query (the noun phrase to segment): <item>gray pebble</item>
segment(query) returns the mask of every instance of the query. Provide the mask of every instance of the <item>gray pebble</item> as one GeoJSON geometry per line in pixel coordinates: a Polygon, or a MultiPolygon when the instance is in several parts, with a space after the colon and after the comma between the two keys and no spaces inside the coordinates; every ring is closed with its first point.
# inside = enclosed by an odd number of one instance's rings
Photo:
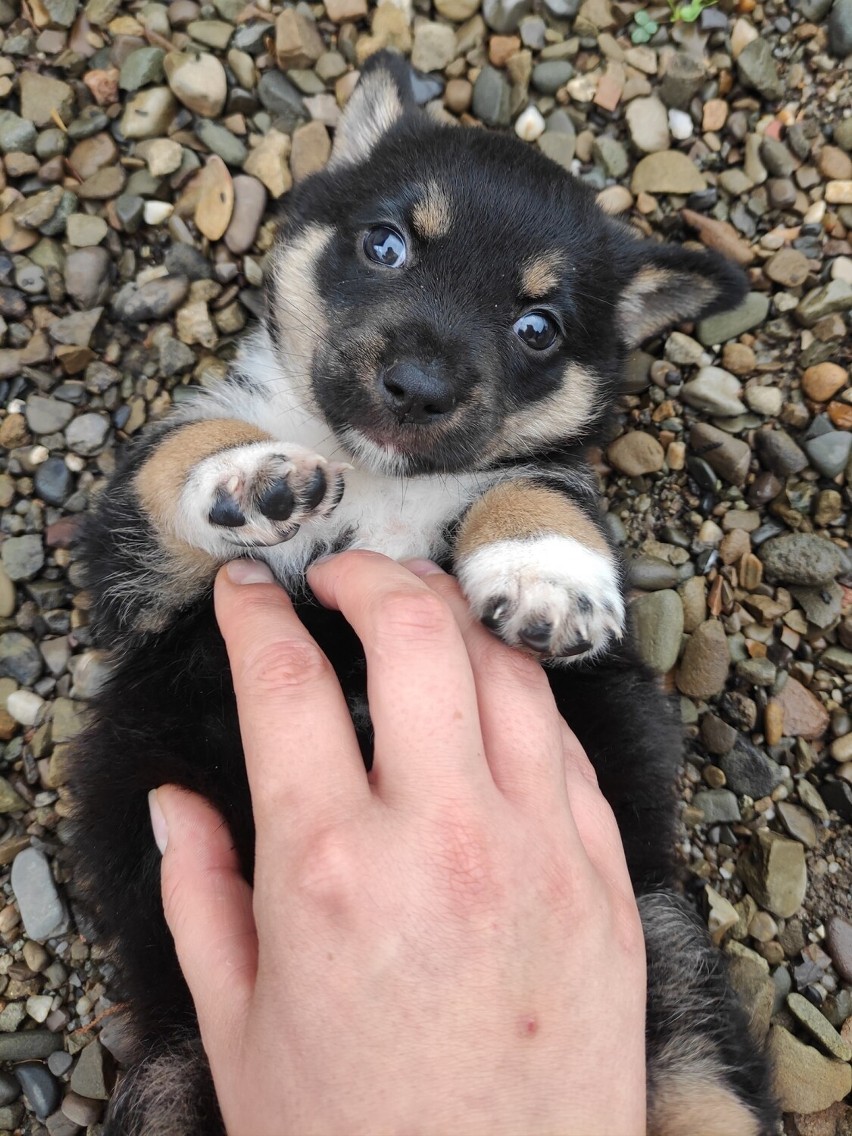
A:
{"type": "Polygon", "coordinates": [[[769,659],[765,658],[745,658],[737,663],[736,670],[738,677],[751,685],[761,687],[770,687],[775,683],[777,671],[776,667],[769,659]]]}
{"type": "Polygon", "coordinates": [[[28,580],[33,578],[42,568],[45,558],[44,549],[41,537],[35,534],[30,534],[17,537],[11,537],[3,542],[1,555],[4,568],[10,579],[14,581],[28,580]]]}
{"type": "Polygon", "coordinates": [[[65,432],[67,443],[70,449],[79,454],[86,455],[98,452],[104,444],[109,428],[109,419],[93,412],[76,417],[70,424],[65,432]]]}
{"type": "Polygon", "coordinates": [[[102,1111],[102,1105],[96,1101],[72,1091],[67,1093],[62,1103],[62,1111],[69,1121],[86,1128],[97,1123],[102,1111]]]}
{"type": "Polygon", "coordinates": [[[828,41],[829,51],[835,56],[841,59],[852,53],[852,0],[834,0],[828,23],[828,41]]]}
{"type": "Polygon", "coordinates": [[[678,569],[667,561],[653,556],[640,556],[630,562],[629,567],[629,574],[631,585],[646,591],[656,591],[674,587],[679,581],[678,569]]]}
{"type": "Polygon", "coordinates": [[[741,384],[735,376],[721,368],[713,366],[707,366],[700,369],[694,379],[684,385],[681,392],[682,399],[689,405],[719,417],[732,417],[743,413],[747,410],[739,396],[743,390],[741,384]]]}
{"type": "Polygon", "coordinates": [[[758,432],[756,436],[757,447],[764,465],[781,477],[788,477],[807,468],[808,460],[805,454],[786,431],[782,430],[758,432]]]}
{"type": "Polygon", "coordinates": [[[847,431],[839,431],[833,430],[805,442],[805,448],[812,465],[826,477],[833,478],[844,471],[852,450],[852,435],[847,431]]]}
{"type": "Polygon", "coordinates": [[[686,109],[704,82],[705,68],[702,57],[687,51],[678,51],[671,57],[659,88],[659,96],[668,107],[686,109]]]}
{"type": "MultiPolygon", "coordinates": [[[[46,1030],[28,1030],[0,1034],[0,1061],[8,1062],[43,1059],[47,1057],[53,1052],[64,1047],[61,1035],[52,1033],[46,1030]]],[[[0,1132],[3,1124],[0,1123],[0,1132]]]]}
{"type": "Polygon", "coordinates": [[[538,63],[532,70],[531,81],[533,88],[543,94],[555,94],[558,89],[566,84],[574,76],[574,67],[570,62],[563,60],[551,60],[538,63]]]}
{"type": "Polygon", "coordinates": [[[727,789],[712,789],[696,792],[693,799],[693,805],[703,813],[703,823],[708,825],[723,823],[737,822],[742,818],[735,794],[727,789]]]}
{"type": "Polygon", "coordinates": [[[806,327],[810,327],[824,316],[839,312],[844,312],[852,308],[852,284],[836,278],[824,286],[807,294],[796,308],[795,315],[798,322],[806,327]]]}
{"type": "MultiPolygon", "coordinates": [[[[20,1101],[13,1102],[15,1103],[0,1107],[0,1133],[13,1132],[17,1130],[24,1115],[24,1104],[20,1101]]],[[[8,51],[8,39],[4,48],[8,51]]]]}
{"type": "Polygon", "coordinates": [[[32,939],[40,941],[61,933],[67,927],[67,915],[54,881],[49,862],[42,852],[34,848],[26,848],[16,856],[12,866],[11,883],[27,935],[32,939]]]}
{"type": "Polygon", "coordinates": [[[779,75],[777,65],[768,42],[759,36],[743,49],[737,61],[738,74],[744,85],[757,91],[771,101],[781,98],[784,92],[784,85],[779,75]]]}
{"type": "Polygon", "coordinates": [[[6,153],[13,152],[32,153],[35,147],[37,134],[34,125],[10,110],[0,110],[0,151],[6,153]]]}
{"type": "Polygon", "coordinates": [[[58,457],[50,457],[37,468],[34,478],[34,486],[36,495],[49,504],[59,506],[63,504],[73,489],[74,482],[73,475],[63,460],[58,457]]]}
{"type": "Polygon", "coordinates": [[[674,590],[662,590],[637,597],[631,604],[630,609],[640,653],[647,664],[659,674],[666,674],[675,665],[680,649],[684,625],[683,607],[679,596],[674,590]]]}
{"type": "Polygon", "coordinates": [[[83,1049],[72,1074],[70,1083],[72,1090],[82,1096],[98,1100],[108,1099],[113,1077],[112,1058],[97,1039],[83,1049]]]}
{"type": "Polygon", "coordinates": [[[765,137],[760,143],[760,158],[770,175],[774,177],[788,177],[792,175],[798,164],[785,144],[776,139],[765,137]]]}
{"type": "Polygon", "coordinates": [[[142,47],[130,53],[121,66],[119,78],[119,86],[123,91],[134,92],[142,87],[161,82],[164,77],[163,61],[165,53],[161,48],[153,47],[142,47]]]}
{"type": "Polygon", "coordinates": [[[119,318],[133,322],[140,322],[161,319],[168,315],[182,303],[189,291],[189,280],[184,276],[166,276],[148,282],[140,287],[133,283],[124,286],[118,293],[113,302],[113,310],[119,318]]]}
{"type": "Polygon", "coordinates": [[[45,1120],[59,1105],[61,1098],[61,1092],[59,1084],[46,1065],[40,1062],[25,1062],[15,1066],[15,1074],[30,1105],[39,1120],[45,1120]]]}
{"type": "Polygon", "coordinates": [[[472,109],[475,116],[488,126],[507,126],[510,121],[510,87],[503,73],[487,64],[479,74],[474,85],[472,101],[472,109]]]}
{"type": "Polygon", "coordinates": [[[29,686],[36,682],[43,670],[41,657],[34,643],[23,633],[16,631],[10,631],[0,636],[0,674],[10,677],[22,685],[29,686]]]}
{"type": "Polygon", "coordinates": [[[767,295],[751,291],[738,308],[706,318],[698,323],[697,338],[705,347],[728,341],[755,327],[764,321],[769,311],[770,301],[767,295]]]}
{"type": "Polygon", "coordinates": [[[206,118],[198,120],[195,127],[196,135],[208,149],[219,156],[230,166],[241,167],[248,154],[248,148],[238,137],[225,127],[218,123],[206,118]]]}
{"type": "Polygon", "coordinates": [[[794,533],[768,540],[760,548],[759,554],[768,577],[785,584],[820,585],[833,581],[840,571],[841,561],[839,550],[831,541],[815,535],[804,533],[794,533]]]}
{"type": "Polygon", "coordinates": [[[73,407],[68,404],[49,397],[37,395],[31,395],[27,402],[25,413],[26,420],[29,427],[35,434],[40,435],[61,432],[73,416],[73,407]]]}
{"type": "Polygon", "coordinates": [[[277,121],[278,126],[284,133],[292,133],[298,126],[307,121],[308,115],[301,95],[282,73],[273,68],[264,72],[258,84],[257,93],[263,106],[277,121]]]}
{"type": "Polygon", "coordinates": [[[482,9],[482,14],[487,25],[499,34],[509,34],[516,31],[522,18],[530,13],[532,6],[530,0],[483,0],[482,9]]]}
{"type": "Polygon", "coordinates": [[[66,291],[77,306],[83,309],[91,309],[105,303],[110,295],[111,258],[107,249],[99,246],[92,246],[72,250],[68,255],[65,262],[64,275],[66,291]]]}
{"type": "Polygon", "coordinates": [[[728,753],[718,757],[717,764],[725,773],[727,785],[735,793],[758,799],[769,795],[780,782],[781,778],[780,767],[743,736],[739,736],[732,749],[728,753]]]}
{"type": "Polygon", "coordinates": [[[602,167],[608,177],[619,179],[627,173],[629,163],[626,151],[621,142],[607,135],[600,135],[593,144],[593,157],[602,167]]]}
{"type": "Polygon", "coordinates": [[[144,201],[142,197],[129,194],[123,194],[115,199],[115,212],[125,232],[132,233],[137,230],[143,219],[144,201]]]}
{"type": "Polygon", "coordinates": [[[0,1070],[0,1107],[10,1104],[20,1096],[21,1090],[19,1083],[11,1073],[0,1070]]]}

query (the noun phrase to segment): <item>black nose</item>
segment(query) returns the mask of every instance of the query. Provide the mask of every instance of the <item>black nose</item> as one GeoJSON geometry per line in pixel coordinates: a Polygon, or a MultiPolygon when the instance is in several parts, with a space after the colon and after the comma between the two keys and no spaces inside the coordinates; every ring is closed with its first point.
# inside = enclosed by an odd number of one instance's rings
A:
{"type": "Polygon", "coordinates": [[[382,372],[380,380],[380,391],[385,403],[401,421],[422,424],[429,423],[453,410],[456,403],[456,398],[448,382],[437,374],[428,372],[412,362],[401,361],[393,364],[382,372]]]}

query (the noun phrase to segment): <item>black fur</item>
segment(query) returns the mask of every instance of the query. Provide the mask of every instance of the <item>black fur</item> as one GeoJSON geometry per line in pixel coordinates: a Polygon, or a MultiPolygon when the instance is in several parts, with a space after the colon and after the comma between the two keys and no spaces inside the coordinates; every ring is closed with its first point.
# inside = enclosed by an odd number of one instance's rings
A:
{"type": "MultiPolygon", "coordinates": [[[[734,305],[744,292],[743,275],[720,259],[639,242],[623,227],[602,216],[589,193],[537,152],[512,138],[439,127],[412,110],[406,70],[400,62],[382,55],[365,67],[365,77],[383,71],[393,76],[405,113],[369,150],[369,161],[338,163],[307,181],[288,201],[287,234],[292,238],[314,223],[333,225],[336,236],[315,266],[316,288],[335,325],[322,339],[312,377],[313,394],[330,425],[341,433],[354,424],[405,446],[411,474],[487,468],[510,471],[519,460],[540,483],[565,490],[595,523],[600,523],[580,451],[607,425],[631,338],[619,300],[647,268],[667,285],[642,315],[662,326],[687,313],[696,316],[734,305]],[[447,382],[455,384],[459,411],[438,438],[402,429],[376,400],[371,377],[353,384],[353,361],[362,357],[364,323],[383,334],[378,371],[398,356],[437,359],[447,382]],[[453,170],[454,241],[434,240],[410,275],[379,274],[351,257],[360,229],[384,221],[404,225],[411,198],[435,171],[453,170]],[[515,317],[514,284],[506,267],[555,248],[566,251],[566,267],[551,303],[563,319],[564,347],[535,366],[504,330],[515,317]],[[576,435],[526,445],[522,453],[483,458],[502,419],[561,390],[567,362],[594,374],[595,398],[576,435]],[[384,215],[358,211],[358,202],[375,200],[381,192],[384,215]]],[[[191,1120],[178,1129],[203,1135],[222,1132],[211,1084],[200,1059],[195,1015],[162,914],[158,855],[150,831],[146,793],[165,782],[182,785],[206,796],[226,818],[247,877],[252,875],[253,837],[251,810],[227,657],[212,612],[209,584],[154,630],[139,615],[163,607],[169,581],[157,559],[158,536],[137,499],[134,476],[174,426],[171,422],[135,444],[86,526],[81,551],[93,600],[92,629],[98,643],[113,650],[115,669],[95,700],[93,722],[75,746],[71,786],[76,802],[74,873],[100,940],[111,947],[117,970],[115,994],[131,1005],[137,1064],[120,1087],[106,1123],[107,1136],[149,1136],[151,1085],[169,1064],[188,1068],[191,1120]]],[[[650,1092],[657,1091],[671,1045],[708,1044],[716,1062],[716,1082],[737,1094],[767,1134],[775,1121],[766,1067],[748,1036],[744,1017],[726,983],[722,959],[674,889],[675,776],[682,757],[677,713],[629,646],[608,650],[598,661],[547,670],[559,706],[589,754],[620,826],[632,880],[642,906],[649,952],[648,1054],[650,1092]]],[[[366,763],[371,746],[361,646],[341,617],[302,597],[298,613],[332,662],[352,707],[366,763]]],[[[278,327],[274,287],[267,324],[280,354],[288,329],[278,327]]],[[[242,372],[234,381],[244,390],[263,391],[261,380],[242,372]]],[[[358,143],[356,115],[342,125],[358,143]]]]}

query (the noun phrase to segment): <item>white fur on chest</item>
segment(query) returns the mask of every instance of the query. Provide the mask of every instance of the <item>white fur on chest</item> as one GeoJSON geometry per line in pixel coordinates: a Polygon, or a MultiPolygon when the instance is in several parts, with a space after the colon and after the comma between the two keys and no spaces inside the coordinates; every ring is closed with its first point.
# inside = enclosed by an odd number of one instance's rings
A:
{"type": "Polygon", "coordinates": [[[312,559],[335,547],[360,548],[380,552],[395,559],[444,556],[449,551],[444,530],[497,479],[493,473],[446,474],[412,477],[389,477],[363,467],[341,444],[325,420],[308,407],[307,379],[283,373],[266,337],[258,333],[248,342],[236,367],[250,378],[251,386],[228,382],[204,395],[184,412],[187,418],[232,418],[253,424],[282,443],[295,443],[331,461],[351,463],[355,467],[346,472],[343,498],[330,516],[309,520],[290,541],[255,550],[283,580],[301,574],[312,559]]]}

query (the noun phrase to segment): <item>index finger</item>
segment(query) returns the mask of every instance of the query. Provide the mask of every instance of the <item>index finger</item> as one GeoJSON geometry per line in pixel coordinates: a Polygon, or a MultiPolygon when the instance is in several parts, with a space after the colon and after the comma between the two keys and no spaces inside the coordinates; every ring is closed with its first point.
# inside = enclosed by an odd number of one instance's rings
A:
{"type": "Polygon", "coordinates": [[[214,593],[216,614],[230,659],[257,830],[258,852],[264,839],[281,842],[281,832],[335,823],[372,798],[348,708],[331,665],[298,618],[287,595],[261,561],[234,561],[218,573],[214,593]]]}

